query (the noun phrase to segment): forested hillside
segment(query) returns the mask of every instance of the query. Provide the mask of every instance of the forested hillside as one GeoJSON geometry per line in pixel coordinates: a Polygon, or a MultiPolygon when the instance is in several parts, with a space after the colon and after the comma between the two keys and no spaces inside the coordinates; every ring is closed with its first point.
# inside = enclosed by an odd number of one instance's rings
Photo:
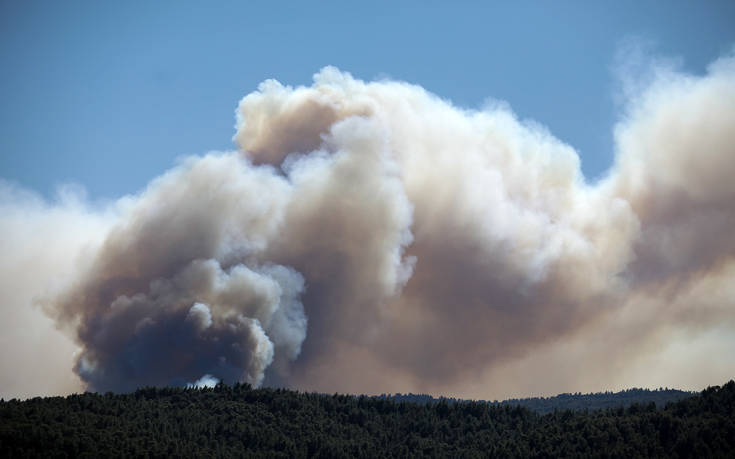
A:
{"type": "Polygon", "coordinates": [[[521,406],[468,402],[419,404],[362,396],[308,394],[279,389],[252,389],[247,385],[219,385],[212,389],[144,388],[128,395],[92,394],[0,402],[0,451],[4,457],[167,456],[206,457],[243,456],[294,457],[396,457],[421,456],[468,457],[592,457],[732,457],[735,453],[735,381],[708,390],[657,410],[654,403],[589,412],[559,411],[541,415],[521,406]]]}
{"type": "MultiPolygon", "coordinates": [[[[489,402],[490,403],[515,406],[519,405],[539,413],[544,414],[559,410],[596,410],[621,407],[627,407],[635,403],[642,404],[655,403],[658,408],[663,408],[668,403],[678,401],[692,396],[697,393],[665,388],[654,390],[635,388],[617,392],[605,392],[585,394],[577,393],[565,393],[550,397],[538,397],[489,402]]],[[[431,403],[438,403],[442,400],[452,403],[462,402],[464,400],[452,398],[438,398],[425,394],[398,394],[391,395],[381,395],[380,397],[400,402],[404,401],[422,404],[431,403]]]]}

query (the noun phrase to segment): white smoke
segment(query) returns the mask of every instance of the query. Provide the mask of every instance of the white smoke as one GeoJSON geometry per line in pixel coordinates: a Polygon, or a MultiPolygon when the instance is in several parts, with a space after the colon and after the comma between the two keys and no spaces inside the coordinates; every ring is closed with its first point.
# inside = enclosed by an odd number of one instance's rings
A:
{"type": "Polygon", "coordinates": [[[47,203],[39,195],[22,189],[10,183],[0,180],[0,287],[0,394],[4,397],[28,397],[43,394],[61,394],[81,390],[83,386],[76,375],[71,371],[78,349],[62,332],[56,329],[52,320],[42,313],[40,301],[42,297],[51,297],[70,285],[99,247],[114,218],[112,214],[90,209],[78,188],[61,188],[53,203],[47,203]]]}
{"type": "MultiPolygon", "coordinates": [[[[730,235],[735,211],[735,57],[724,57],[711,65],[706,76],[694,77],[667,68],[656,71],[645,89],[630,91],[625,116],[616,128],[616,164],[599,184],[586,183],[580,171],[578,153],[538,125],[521,122],[503,105],[480,111],[464,111],[414,85],[389,81],[366,83],[328,66],[315,76],[313,86],[292,88],[269,79],[239,103],[236,139],[241,151],[190,158],[154,181],[141,194],[122,199],[103,214],[80,204],[47,204],[4,188],[3,240],[42,241],[32,251],[14,241],[4,280],[19,286],[19,296],[6,311],[27,308],[34,295],[41,297],[46,311],[81,347],[74,369],[89,389],[129,390],[145,384],[189,384],[204,374],[217,380],[275,384],[322,391],[368,392],[425,391],[485,398],[519,394],[514,390],[563,391],[576,379],[590,390],[622,384],[642,385],[657,378],[640,374],[641,365],[683,336],[716,335],[735,326],[732,280],[735,240],[730,235]],[[59,213],[84,230],[69,243],[37,233],[59,213]]],[[[726,363],[700,371],[700,385],[710,383],[735,368],[726,363]]],[[[32,340],[20,340],[12,346],[32,355],[32,340]]],[[[682,373],[670,364],[657,370],[670,376],[682,373]]],[[[694,350],[682,359],[696,359],[694,350]]]]}
{"type": "Polygon", "coordinates": [[[216,386],[220,381],[220,380],[212,376],[213,375],[206,374],[196,381],[192,383],[186,385],[187,388],[211,388],[216,386]]]}

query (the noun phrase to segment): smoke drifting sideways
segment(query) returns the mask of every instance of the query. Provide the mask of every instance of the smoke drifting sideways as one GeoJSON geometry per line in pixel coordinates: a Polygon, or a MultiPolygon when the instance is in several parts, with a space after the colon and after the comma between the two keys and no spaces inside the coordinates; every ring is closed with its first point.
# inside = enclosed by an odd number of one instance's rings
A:
{"type": "MultiPolygon", "coordinates": [[[[594,184],[585,182],[577,153],[537,124],[519,121],[507,107],[493,106],[480,111],[462,110],[414,85],[392,81],[363,82],[332,67],[321,69],[311,87],[288,87],[270,79],[238,104],[236,141],[240,150],[187,158],[141,191],[100,209],[74,199],[51,204],[6,184],[2,190],[3,291],[18,293],[3,305],[4,323],[49,328],[39,309],[78,347],[73,367],[83,389],[126,391],[145,385],[198,385],[219,380],[285,386],[308,390],[366,393],[419,391],[480,398],[569,391],[576,380],[593,391],[621,384],[675,385],[657,378],[688,375],[687,384],[711,384],[735,371],[735,361],[723,359],[708,368],[694,348],[659,366],[656,374],[641,374],[641,365],[707,335],[728,343],[735,331],[735,237],[735,107],[735,56],[716,60],[703,77],[660,68],[649,86],[631,96],[616,130],[616,160],[606,177],[594,184]],[[697,361],[698,379],[692,379],[687,366],[697,361]]],[[[2,382],[29,377],[8,357],[69,362],[68,345],[63,356],[32,338],[13,337],[3,343],[2,382]]],[[[67,391],[69,374],[59,370],[42,390],[67,391]]]]}

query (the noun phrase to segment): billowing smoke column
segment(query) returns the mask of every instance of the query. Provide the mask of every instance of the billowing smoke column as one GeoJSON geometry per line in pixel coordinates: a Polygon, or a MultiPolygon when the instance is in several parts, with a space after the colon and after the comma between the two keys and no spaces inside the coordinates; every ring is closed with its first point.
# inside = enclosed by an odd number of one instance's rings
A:
{"type": "Polygon", "coordinates": [[[130,203],[97,252],[94,261],[82,274],[71,290],[53,300],[49,310],[63,323],[74,323],[77,337],[83,348],[75,370],[94,390],[130,390],[141,385],[187,384],[209,374],[230,382],[245,380],[256,385],[261,383],[265,369],[276,360],[295,359],[306,334],[306,318],[299,298],[304,288],[304,277],[290,268],[257,259],[257,255],[279,231],[291,190],[286,181],[265,168],[253,168],[235,155],[193,159],[153,182],[148,189],[130,203]]]}
{"type": "MultiPolygon", "coordinates": [[[[507,108],[463,111],[415,86],[393,81],[363,82],[333,68],[322,69],[311,87],[290,88],[269,79],[239,103],[236,139],[241,151],[190,158],[154,181],[141,194],[118,201],[102,225],[102,239],[82,245],[70,279],[41,295],[43,308],[81,347],[74,370],[90,389],[123,391],[150,384],[198,384],[204,380],[246,381],[324,391],[375,392],[416,390],[471,395],[508,393],[519,378],[535,379],[566,354],[587,365],[581,371],[600,385],[678,330],[735,330],[735,237],[735,57],[717,60],[702,78],[661,70],[652,85],[630,101],[626,115],[616,129],[617,153],[614,167],[598,184],[588,184],[580,173],[578,154],[539,126],[518,121],[507,108]]],[[[44,207],[33,215],[47,216],[51,210],[44,207]]],[[[524,384],[526,388],[544,390],[542,385],[524,384]]]]}

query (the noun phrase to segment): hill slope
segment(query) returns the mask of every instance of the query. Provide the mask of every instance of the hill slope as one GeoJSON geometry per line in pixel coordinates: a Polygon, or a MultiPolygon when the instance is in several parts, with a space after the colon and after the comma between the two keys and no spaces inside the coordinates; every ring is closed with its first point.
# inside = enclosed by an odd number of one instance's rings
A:
{"type": "Polygon", "coordinates": [[[145,388],[130,394],[89,394],[0,402],[0,453],[9,457],[162,456],[208,457],[213,456],[326,457],[444,456],[457,457],[515,456],[532,457],[567,456],[633,457],[637,456],[698,457],[732,456],[735,449],[735,381],[706,390],[700,394],[657,410],[653,404],[584,413],[570,410],[541,415],[522,407],[474,402],[416,404],[362,396],[308,394],[279,389],[252,389],[246,385],[219,385],[213,389],[145,388]]]}
{"type": "MultiPolygon", "coordinates": [[[[697,393],[671,389],[663,389],[653,390],[634,388],[618,392],[605,392],[585,394],[577,393],[565,393],[550,397],[538,397],[489,402],[495,404],[515,406],[519,405],[541,414],[551,413],[555,410],[573,410],[577,411],[606,409],[622,407],[628,407],[635,403],[642,404],[655,403],[658,408],[663,408],[668,403],[678,401],[695,395],[697,393]]],[[[409,402],[422,404],[431,403],[439,403],[442,399],[454,404],[465,400],[450,398],[436,398],[430,395],[422,394],[398,394],[391,395],[381,395],[380,398],[386,398],[398,402],[409,402]]]]}

